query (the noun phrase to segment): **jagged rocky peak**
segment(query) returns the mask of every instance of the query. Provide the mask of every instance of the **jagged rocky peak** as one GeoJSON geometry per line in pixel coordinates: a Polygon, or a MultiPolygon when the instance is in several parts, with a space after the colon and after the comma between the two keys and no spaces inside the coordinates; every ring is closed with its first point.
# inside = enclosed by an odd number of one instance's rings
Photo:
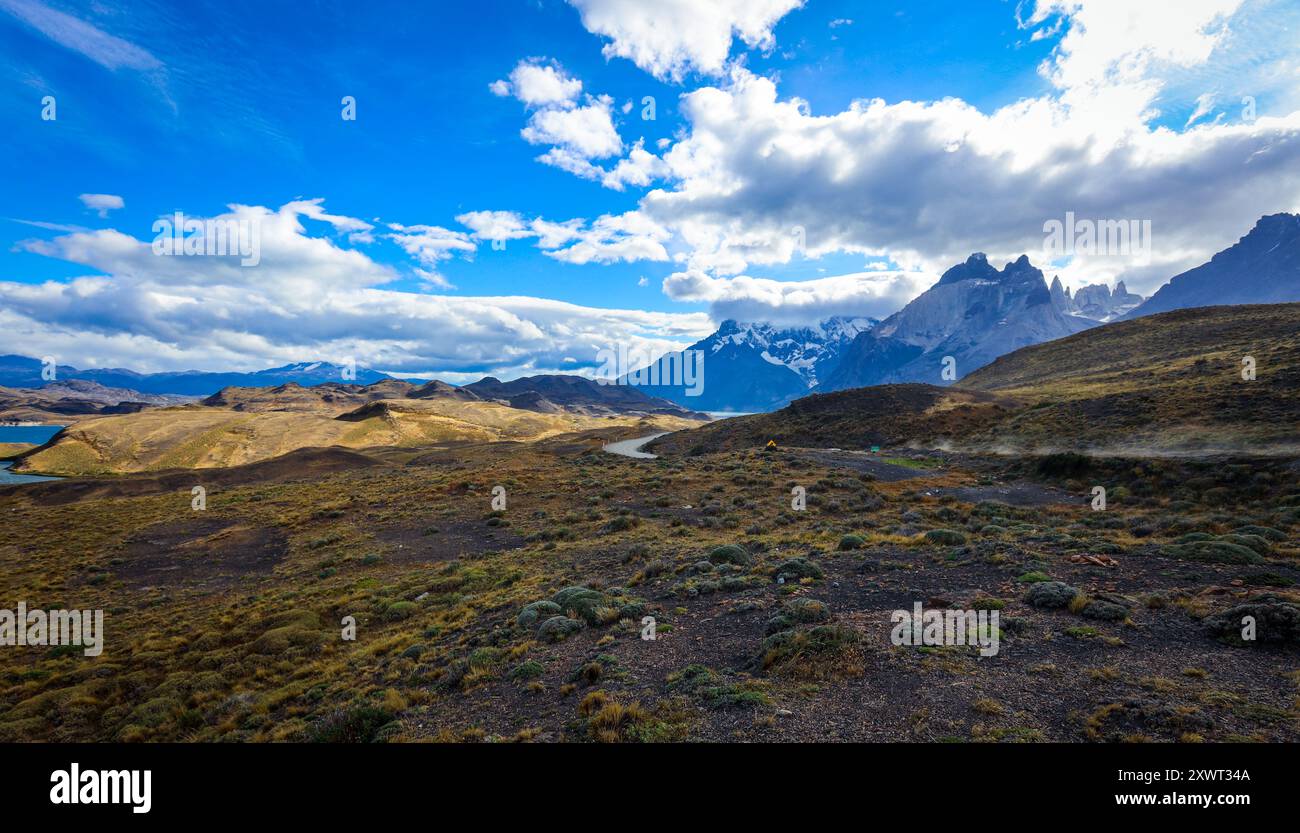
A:
{"type": "Polygon", "coordinates": [[[1054,276],[1049,290],[1052,301],[1055,306],[1065,312],[1071,312],[1074,308],[1073,301],[1070,290],[1062,284],[1059,275],[1054,276]]]}
{"type": "Polygon", "coordinates": [[[977,252],[970,255],[965,262],[956,265],[945,271],[938,282],[938,285],[945,285],[970,280],[996,280],[999,276],[998,270],[989,263],[985,254],[981,252],[977,252]]]}

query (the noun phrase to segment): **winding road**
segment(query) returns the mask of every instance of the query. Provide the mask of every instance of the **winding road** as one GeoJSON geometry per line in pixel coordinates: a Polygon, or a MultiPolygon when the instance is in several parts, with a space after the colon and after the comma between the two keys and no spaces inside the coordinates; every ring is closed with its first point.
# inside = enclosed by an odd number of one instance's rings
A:
{"type": "Polygon", "coordinates": [[[604,445],[602,450],[618,455],[638,459],[656,459],[658,455],[639,450],[650,442],[671,432],[660,432],[642,437],[620,441],[604,445]]]}

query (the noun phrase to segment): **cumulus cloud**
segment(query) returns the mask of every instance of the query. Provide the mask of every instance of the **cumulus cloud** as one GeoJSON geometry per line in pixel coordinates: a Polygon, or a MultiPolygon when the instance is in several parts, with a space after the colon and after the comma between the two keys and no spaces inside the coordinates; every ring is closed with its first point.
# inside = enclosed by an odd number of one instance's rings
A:
{"type": "Polygon", "coordinates": [[[583,25],[589,31],[610,40],[603,48],[604,56],[626,58],[659,79],[679,81],[691,71],[714,75],[721,74],[726,66],[734,39],[738,38],[750,49],[771,49],[775,42],[772,30],[780,19],[803,4],[802,0],[714,0],[704,3],[693,0],[569,0],[580,12],[583,25]]]}
{"type": "Polygon", "coordinates": [[[557,63],[540,58],[530,58],[519,62],[511,74],[509,81],[499,80],[490,85],[491,92],[499,96],[513,96],[533,111],[521,133],[522,138],[530,144],[551,146],[537,160],[585,179],[599,180],[609,175],[595,161],[618,155],[623,151],[623,143],[614,125],[613,99],[606,95],[586,95],[580,104],[578,98],[582,89],[582,82],[567,75],[557,63]]]}
{"type": "Polygon", "coordinates": [[[605,158],[620,152],[622,143],[612,121],[612,99],[607,96],[589,97],[585,105],[544,109],[534,113],[520,135],[531,144],[552,145],[581,159],[605,158]]]}
{"type": "Polygon", "coordinates": [[[1151,82],[1150,72],[1163,67],[1190,67],[1204,63],[1228,34],[1228,19],[1241,8],[1244,0],[1182,0],[1175,9],[1158,3],[1134,3],[1123,0],[1038,0],[1027,25],[1034,26],[1057,17],[1067,20],[1068,30],[1041,71],[1059,88],[1069,91],[1151,82]]]}
{"type": "MultiPolygon", "coordinates": [[[[1191,0],[1174,15],[1157,6],[1113,0],[1039,0],[1021,25],[1036,39],[1057,40],[1040,70],[1055,92],[985,111],[955,97],[932,101],[860,99],[841,111],[814,115],[807,102],[779,95],[777,82],[725,61],[732,31],[707,21],[675,25],[676,5],[577,1],[587,28],[612,40],[605,53],[628,57],[660,77],[679,78],[689,69],[725,73],[725,80],[684,94],[679,108],[685,123],[674,140],[660,139],[653,153],[638,140],[613,167],[595,165],[582,153],[559,146],[543,160],[614,189],[653,187],[630,215],[653,222],[657,232],[635,245],[565,243],[547,254],[582,262],[589,252],[626,259],[669,251],[682,270],[663,284],[670,297],[736,305],[749,297],[757,311],[783,294],[749,274],[756,267],[849,252],[901,267],[876,270],[895,290],[871,290],[867,299],[900,298],[915,290],[915,276],[938,273],[977,250],[1002,261],[1026,252],[1037,265],[1071,285],[1124,279],[1132,290],[1149,293],[1174,274],[1198,264],[1245,233],[1262,213],[1300,209],[1300,113],[1286,108],[1283,93],[1259,117],[1212,112],[1218,99],[1209,82],[1227,72],[1269,92],[1298,90],[1295,44],[1286,39],[1287,21],[1300,22],[1300,15],[1271,0],[1191,0]],[[1060,257],[1046,248],[1046,223],[1065,220],[1067,211],[1086,221],[1150,220],[1152,235],[1137,255],[1108,253],[1060,257]],[[1182,133],[1160,124],[1161,107],[1186,108],[1182,133]],[[723,41],[708,50],[673,38],[723,41]]],[[[803,298],[826,298],[831,284],[818,284],[803,298]]],[[[852,274],[834,288],[861,286],[852,274]]],[[[571,223],[559,231],[579,241],[571,223]]]]}
{"type": "Polygon", "coordinates": [[[672,274],[663,281],[663,292],[675,300],[708,302],[714,320],[763,321],[781,325],[798,326],[822,321],[833,316],[863,316],[883,318],[896,311],[918,293],[934,284],[938,277],[933,273],[877,270],[804,281],[783,281],[747,276],[719,278],[697,270],[689,270],[672,274]]]}
{"type": "Polygon", "coordinates": [[[499,96],[511,95],[531,107],[571,104],[581,92],[583,85],[581,81],[568,76],[558,64],[548,63],[541,59],[530,59],[519,62],[510,75],[509,81],[499,80],[490,85],[491,92],[499,96]]]}
{"type": "Polygon", "coordinates": [[[88,208],[97,212],[99,217],[106,218],[109,211],[123,208],[125,203],[122,197],[117,195],[85,193],[79,196],[80,201],[88,208]]]}
{"type": "Polygon", "coordinates": [[[627,186],[647,187],[667,172],[666,166],[658,156],[645,150],[643,140],[638,140],[629,151],[626,157],[622,159],[610,170],[601,174],[601,182],[605,187],[621,191],[627,186]]]}
{"type": "MultiPolygon", "coordinates": [[[[259,368],[298,360],[354,358],[365,366],[411,374],[444,374],[453,379],[487,373],[507,377],[566,368],[567,373],[595,368],[597,350],[622,342],[655,354],[683,347],[711,330],[704,313],[665,313],[602,309],[531,297],[452,297],[384,289],[397,273],[338,240],[308,232],[299,221],[307,209],[297,201],[277,210],[254,206],[235,206],[215,219],[256,220],[260,227],[261,263],[243,268],[237,257],[156,255],[149,242],[117,230],[76,233],[25,244],[29,251],[81,264],[104,275],[37,284],[0,282],[0,325],[14,344],[35,355],[55,355],[64,363],[87,367],[128,366],[148,370],[259,368]]],[[[438,261],[448,250],[463,250],[461,233],[430,226],[403,226],[393,231],[418,261],[438,261]]]]}
{"type": "Polygon", "coordinates": [[[842,112],[815,116],[798,100],[781,98],[773,81],[737,68],[726,86],[702,88],[684,96],[681,108],[690,128],[663,156],[665,186],[648,192],[639,209],[685,242],[682,256],[689,268],[734,275],[752,264],[786,263],[797,253],[813,258],[837,251],[887,256],[902,267],[939,271],[975,251],[1010,260],[1024,251],[1044,261],[1044,223],[1073,211],[1078,218],[1152,220],[1150,259],[1081,255],[1057,266],[1079,280],[1124,277],[1135,290],[1150,291],[1167,278],[1202,261],[1247,231],[1261,214],[1300,208],[1300,113],[1210,125],[1180,134],[1137,119],[1100,119],[1055,97],[1022,100],[987,114],[958,99],[924,102],[858,101],[842,112]]]}

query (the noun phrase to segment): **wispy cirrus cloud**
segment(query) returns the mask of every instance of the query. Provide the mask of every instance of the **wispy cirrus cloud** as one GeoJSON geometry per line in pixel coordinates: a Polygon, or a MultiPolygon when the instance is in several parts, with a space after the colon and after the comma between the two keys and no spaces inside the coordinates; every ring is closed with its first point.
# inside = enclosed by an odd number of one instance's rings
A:
{"type": "Polygon", "coordinates": [[[0,0],[0,8],[62,46],[79,53],[109,70],[128,69],[144,72],[162,69],[163,63],[146,50],[130,42],[106,32],[85,21],[36,0],[0,0]]]}

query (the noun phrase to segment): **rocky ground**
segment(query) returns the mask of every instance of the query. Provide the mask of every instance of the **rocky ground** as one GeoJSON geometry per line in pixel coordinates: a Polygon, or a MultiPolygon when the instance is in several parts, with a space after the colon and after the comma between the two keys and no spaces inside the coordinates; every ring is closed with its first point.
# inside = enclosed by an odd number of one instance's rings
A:
{"type": "Polygon", "coordinates": [[[9,740],[78,740],[1001,741],[1292,741],[1300,739],[1300,494],[1292,460],[1093,460],[1072,455],[983,459],[884,448],[879,455],[816,449],[681,454],[636,461],[599,451],[623,429],[526,443],[456,443],[430,449],[312,452],[242,468],[0,488],[0,583],[5,598],[36,607],[104,608],[107,646],[98,659],[60,648],[11,648],[0,655],[0,737],[9,740]],[[982,657],[974,646],[895,646],[891,613],[924,608],[998,611],[999,653],[982,657]],[[207,485],[206,510],[192,510],[191,485],[207,485]],[[1105,510],[1091,508],[1094,485],[1108,489],[1105,510]],[[1256,640],[1241,641],[1241,620],[1257,621],[1256,640]],[[796,486],[806,490],[806,509],[791,508],[796,486]],[[356,620],[356,640],[341,638],[347,616],[356,620]],[[505,487],[505,507],[493,506],[494,486],[505,487]]]}

